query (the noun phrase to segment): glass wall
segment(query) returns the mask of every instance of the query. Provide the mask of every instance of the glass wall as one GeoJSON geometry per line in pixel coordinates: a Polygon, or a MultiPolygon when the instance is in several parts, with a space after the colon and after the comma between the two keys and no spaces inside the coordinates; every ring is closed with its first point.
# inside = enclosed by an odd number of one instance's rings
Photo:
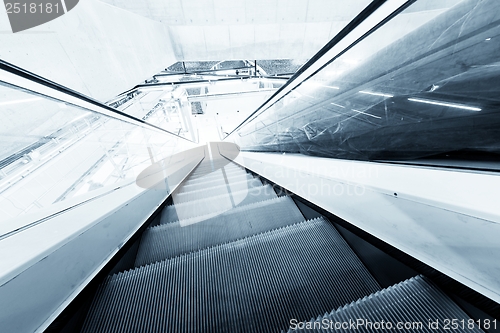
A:
{"type": "Polygon", "coordinates": [[[134,117],[140,119],[174,134],[185,138],[192,141],[197,141],[197,137],[192,125],[191,112],[186,92],[182,89],[177,89],[176,86],[165,85],[163,86],[153,86],[150,88],[144,87],[133,91],[133,97],[117,107],[118,110],[134,117]]]}
{"type": "Polygon", "coordinates": [[[493,0],[436,1],[422,0],[414,3],[356,44],[334,57],[330,63],[271,106],[266,106],[229,137],[245,151],[287,152],[343,159],[405,161],[440,160],[452,165],[456,160],[497,161],[500,151],[500,64],[497,59],[500,52],[500,21],[497,14],[500,10],[500,2],[493,0]]]}
{"type": "Polygon", "coordinates": [[[5,227],[22,215],[44,212],[49,215],[67,206],[74,205],[97,196],[102,196],[116,189],[135,184],[140,173],[153,164],[158,163],[190,148],[197,147],[194,143],[183,138],[152,128],[112,118],[103,114],[25,91],[6,84],[0,84],[0,116],[2,120],[0,127],[0,215],[1,231],[5,231],[5,227]]]}
{"type": "MultiPolygon", "coordinates": [[[[253,99],[251,105],[259,105],[268,98],[267,94],[271,94],[286,83],[286,79],[273,77],[261,77],[243,78],[227,77],[223,75],[213,75],[207,76],[195,75],[197,82],[189,82],[193,75],[175,75],[180,81],[176,83],[170,82],[160,82],[163,77],[159,76],[159,82],[143,85],[117,100],[108,103],[119,110],[177,135],[196,142],[205,137],[206,132],[211,130],[199,123],[201,115],[206,114],[210,101],[235,99],[234,105],[224,105],[212,106],[221,110],[214,111],[212,116],[223,114],[237,119],[237,123],[228,127],[232,130],[253,111],[255,106],[249,106],[248,113],[239,111],[245,111],[250,102],[243,96],[253,94],[266,94],[266,99],[253,99]],[[235,116],[240,116],[244,113],[247,115],[242,118],[235,116]]],[[[217,136],[217,140],[221,140],[221,136],[217,136]]],[[[211,117],[207,115],[201,118],[211,117]]]]}

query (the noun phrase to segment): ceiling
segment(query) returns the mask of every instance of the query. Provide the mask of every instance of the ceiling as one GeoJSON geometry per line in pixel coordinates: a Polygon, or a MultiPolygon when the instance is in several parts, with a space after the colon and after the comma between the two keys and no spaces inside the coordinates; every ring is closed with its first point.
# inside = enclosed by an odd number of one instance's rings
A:
{"type": "Polygon", "coordinates": [[[311,57],[334,36],[368,4],[371,0],[200,0],[146,0],[140,1],[118,0],[100,0],[106,3],[165,24],[168,28],[177,60],[264,59],[307,59],[311,57]]]}

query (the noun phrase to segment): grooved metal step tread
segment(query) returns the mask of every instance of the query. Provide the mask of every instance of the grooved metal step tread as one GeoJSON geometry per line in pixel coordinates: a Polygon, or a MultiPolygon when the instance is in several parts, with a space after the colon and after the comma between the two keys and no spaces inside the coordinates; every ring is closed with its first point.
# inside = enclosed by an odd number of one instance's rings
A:
{"type": "Polygon", "coordinates": [[[430,333],[441,332],[448,332],[445,328],[446,320],[450,320],[449,325],[449,331],[458,332],[473,332],[478,333],[483,332],[473,321],[469,322],[470,317],[453,301],[429,280],[422,276],[417,276],[365,297],[303,324],[293,323],[287,333],[300,332],[375,332],[396,330],[400,332],[426,332],[430,333]],[[356,326],[347,326],[345,330],[338,326],[345,322],[351,324],[356,321],[356,326]],[[459,323],[459,327],[452,330],[450,325],[453,318],[459,323]],[[398,329],[398,323],[409,326],[398,329]],[[430,322],[435,323],[438,319],[438,326],[431,326],[430,322]],[[386,329],[381,328],[382,321],[386,329]],[[461,326],[464,319],[465,327],[461,326]],[[474,325],[467,326],[470,322],[474,325]]]}
{"type": "Polygon", "coordinates": [[[225,172],[226,176],[244,175],[248,172],[242,169],[233,169],[227,170],[217,169],[219,170],[213,171],[213,172],[200,175],[190,175],[188,178],[185,182],[185,184],[190,184],[198,182],[206,181],[211,180],[218,179],[222,177],[225,172]]]}
{"type": "Polygon", "coordinates": [[[229,181],[240,180],[246,177],[251,175],[243,171],[232,172],[230,173],[226,173],[225,178],[223,174],[223,173],[219,171],[214,175],[209,176],[211,177],[199,177],[195,179],[189,178],[183,182],[183,186],[190,186],[200,184],[206,184],[219,181],[225,182],[226,178],[229,181]]]}
{"type": "MultiPolygon", "coordinates": [[[[256,202],[241,206],[236,207],[230,210],[223,211],[219,210],[213,212],[205,215],[202,215],[180,220],[179,221],[169,222],[164,223],[160,221],[160,224],[150,228],[157,228],[162,227],[173,226],[177,225],[184,226],[197,223],[218,216],[222,216],[232,214],[239,212],[243,210],[259,207],[263,209],[267,206],[275,202],[287,202],[291,204],[295,204],[291,198],[287,196],[282,196],[280,197],[256,202]]],[[[303,220],[302,214],[297,207],[287,206],[290,210],[289,212],[291,217],[298,216],[303,220]]]]}
{"type": "Polygon", "coordinates": [[[278,197],[270,185],[265,185],[258,187],[254,187],[234,192],[230,191],[226,193],[219,195],[172,205],[165,207],[162,212],[161,219],[161,224],[203,215],[215,212],[216,211],[225,211],[238,206],[278,197]]]}
{"type": "Polygon", "coordinates": [[[143,234],[140,246],[136,257],[135,266],[139,266],[170,258],[175,256],[246,237],[281,227],[304,221],[304,217],[291,198],[287,197],[281,197],[234,208],[225,212],[219,213],[215,216],[209,215],[194,221],[194,219],[161,225],[147,229],[143,234]]]}
{"type": "Polygon", "coordinates": [[[123,332],[201,332],[205,333],[216,332],[278,332],[289,327],[290,319],[308,320],[314,315],[353,301],[381,289],[333,226],[329,222],[319,218],[177,257],[111,276],[99,288],[83,327],[82,333],[104,332],[108,333],[123,332]]]}
{"type": "Polygon", "coordinates": [[[233,178],[231,177],[243,176],[247,174],[247,172],[242,170],[226,171],[224,173],[220,170],[215,171],[209,174],[197,176],[196,177],[192,176],[189,176],[184,182],[185,185],[189,185],[203,182],[212,181],[220,179],[224,179],[224,174],[228,177],[233,178]]]}
{"type": "Polygon", "coordinates": [[[250,180],[246,179],[242,181],[237,182],[233,182],[229,184],[225,184],[208,188],[193,191],[185,192],[174,192],[172,195],[174,205],[177,204],[187,202],[193,200],[197,200],[202,199],[208,197],[220,195],[228,193],[228,188],[232,192],[263,186],[261,180],[254,178],[250,180]]]}
{"type": "Polygon", "coordinates": [[[230,163],[216,168],[208,167],[203,168],[199,167],[193,170],[193,175],[196,175],[201,174],[199,175],[206,174],[212,172],[216,170],[223,169],[227,171],[236,170],[240,170],[244,171],[246,169],[234,163],[230,163]]]}
{"type": "Polygon", "coordinates": [[[178,195],[193,192],[210,190],[215,188],[219,188],[222,186],[231,187],[235,183],[239,183],[246,182],[249,184],[255,184],[256,180],[259,185],[263,185],[259,178],[254,178],[248,174],[246,176],[239,179],[230,179],[230,182],[221,181],[213,183],[209,183],[208,185],[204,186],[192,186],[192,185],[185,187],[182,185],[175,191],[173,195],[178,195]]]}
{"type": "Polygon", "coordinates": [[[215,164],[207,163],[203,163],[197,166],[193,172],[193,174],[205,174],[205,173],[214,171],[221,168],[228,169],[226,170],[233,169],[239,169],[244,170],[244,168],[234,163],[227,163],[224,162],[220,163],[213,163],[215,164]]]}
{"type": "Polygon", "coordinates": [[[240,175],[232,176],[231,175],[227,177],[227,181],[222,177],[217,179],[202,181],[196,183],[186,184],[182,184],[178,192],[186,192],[213,187],[225,184],[230,184],[231,182],[235,182],[254,179],[253,176],[247,173],[245,173],[240,175]]]}

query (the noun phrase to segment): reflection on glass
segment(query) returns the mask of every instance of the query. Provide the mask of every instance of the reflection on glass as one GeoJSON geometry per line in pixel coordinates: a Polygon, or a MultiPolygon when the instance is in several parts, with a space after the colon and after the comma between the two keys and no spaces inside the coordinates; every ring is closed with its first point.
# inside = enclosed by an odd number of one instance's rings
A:
{"type": "Polygon", "coordinates": [[[136,176],[148,166],[175,153],[191,148],[194,144],[184,139],[108,117],[101,114],[49,99],[35,96],[8,86],[0,85],[0,116],[2,120],[0,127],[0,221],[11,219],[20,215],[48,208],[53,204],[81,196],[92,197],[94,190],[97,196],[117,187],[135,183],[136,176]]]}
{"type": "Polygon", "coordinates": [[[416,2],[342,55],[241,128],[232,138],[243,150],[293,152],[327,157],[366,160],[464,159],[479,160],[497,159],[500,152],[500,99],[498,92],[500,85],[500,63],[497,58],[500,48],[500,22],[496,14],[500,9],[500,2],[493,0],[435,1],[426,0],[416,2]]]}
{"type": "MultiPolygon", "coordinates": [[[[275,78],[260,78],[262,77],[239,79],[228,79],[222,76],[222,80],[208,80],[202,81],[203,77],[199,76],[200,82],[171,85],[159,85],[147,87],[141,87],[126,96],[108,103],[123,112],[180,136],[195,142],[199,142],[199,133],[205,130],[198,127],[195,116],[207,113],[208,101],[234,98],[241,98],[244,94],[273,92],[284,84],[286,80],[275,78]]],[[[217,137],[218,141],[222,137],[217,137]]]]}
{"type": "Polygon", "coordinates": [[[138,89],[134,97],[129,99],[118,107],[119,110],[134,117],[145,121],[163,129],[192,141],[196,141],[196,136],[191,123],[190,112],[190,107],[185,90],[169,86],[163,86],[152,89],[148,88],[138,89]]]}

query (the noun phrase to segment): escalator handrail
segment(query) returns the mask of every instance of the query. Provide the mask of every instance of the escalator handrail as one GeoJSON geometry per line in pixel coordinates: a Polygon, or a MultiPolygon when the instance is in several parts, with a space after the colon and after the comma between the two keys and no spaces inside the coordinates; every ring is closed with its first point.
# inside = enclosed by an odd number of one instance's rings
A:
{"type": "MultiPolygon", "coordinates": [[[[101,113],[106,116],[122,121],[126,121],[132,124],[173,136],[194,143],[196,143],[188,139],[149,123],[143,120],[122,112],[81,93],[71,89],[33,73],[5,61],[0,59],[0,70],[4,71],[17,76],[28,80],[40,85],[78,99],[84,102],[89,103],[98,108],[90,111],[101,113]]],[[[74,105],[74,103],[67,100],[60,100],[63,102],[74,105]]],[[[51,98],[51,97],[39,93],[42,97],[51,98]]],[[[4,82],[10,85],[15,86],[15,85],[8,82],[4,82]]],[[[27,90],[24,86],[19,88],[27,90]]],[[[79,107],[83,106],[77,105],[79,107]]]]}

